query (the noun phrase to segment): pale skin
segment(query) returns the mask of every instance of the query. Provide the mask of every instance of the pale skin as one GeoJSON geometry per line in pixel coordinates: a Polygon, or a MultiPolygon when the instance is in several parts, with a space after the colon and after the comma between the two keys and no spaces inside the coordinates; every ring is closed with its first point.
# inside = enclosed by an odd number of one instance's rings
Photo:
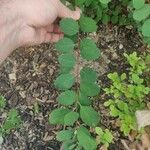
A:
{"type": "Polygon", "coordinates": [[[10,55],[12,51],[19,47],[26,46],[35,45],[43,43],[51,43],[56,42],[63,37],[63,34],[60,29],[56,21],[59,18],[72,18],[76,20],[80,19],[80,11],[78,8],[76,11],[72,11],[65,6],[59,1],[61,0],[0,0],[0,64],[10,55]]]}

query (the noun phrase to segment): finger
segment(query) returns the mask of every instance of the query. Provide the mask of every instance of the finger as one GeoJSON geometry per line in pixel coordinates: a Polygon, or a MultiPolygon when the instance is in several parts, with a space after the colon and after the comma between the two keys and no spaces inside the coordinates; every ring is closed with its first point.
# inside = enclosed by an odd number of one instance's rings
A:
{"type": "Polygon", "coordinates": [[[53,32],[56,33],[63,33],[60,28],[59,25],[54,25],[53,32]]]}
{"type": "Polygon", "coordinates": [[[78,8],[77,7],[76,11],[73,11],[68,8],[60,2],[59,1],[58,10],[58,16],[61,18],[72,18],[76,20],[78,20],[80,17],[80,9],[78,8]]]}
{"type": "Polygon", "coordinates": [[[60,28],[57,24],[53,24],[51,25],[46,27],[47,32],[56,33],[61,34],[59,33],[63,33],[60,28]]]}
{"type": "Polygon", "coordinates": [[[47,33],[45,40],[46,44],[48,42],[57,42],[61,39],[63,38],[63,34],[59,34],[51,33],[47,33]]]}
{"type": "Polygon", "coordinates": [[[43,43],[55,42],[59,41],[62,37],[63,38],[64,35],[61,32],[61,34],[46,32],[48,31],[44,29],[46,28],[38,28],[40,29],[32,28],[33,27],[29,28],[23,32],[21,37],[20,40],[21,45],[19,46],[26,46],[37,45],[43,43]]]}
{"type": "Polygon", "coordinates": [[[20,40],[21,42],[19,43],[22,43],[22,46],[27,46],[40,44],[44,42],[46,37],[45,36],[47,32],[45,29],[41,28],[38,29],[30,27],[31,28],[26,28],[28,29],[23,31],[25,32],[23,32],[21,37],[20,40]]]}

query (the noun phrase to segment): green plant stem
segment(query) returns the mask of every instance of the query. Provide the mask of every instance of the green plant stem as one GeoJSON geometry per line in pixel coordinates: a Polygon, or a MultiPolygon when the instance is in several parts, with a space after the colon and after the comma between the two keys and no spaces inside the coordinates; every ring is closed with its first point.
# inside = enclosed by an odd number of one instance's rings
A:
{"type": "MultiPolygon", "coordinates": [[[[79,33],[78,35],[77,48],[77,72],[76,73],[77,75],[76,78],[78,82],[80,79],[80,71],[79,66],[80,52],[80,44],[79,33]]],[[[77,83],[77,88],[76,86],[77,90],[77,100],[75,104],[75,109],[77,112],[77,108],[79,104],[80,106],[79,99],[79,94],[80,92],[79,87],[79,83],[77,83]]]]}

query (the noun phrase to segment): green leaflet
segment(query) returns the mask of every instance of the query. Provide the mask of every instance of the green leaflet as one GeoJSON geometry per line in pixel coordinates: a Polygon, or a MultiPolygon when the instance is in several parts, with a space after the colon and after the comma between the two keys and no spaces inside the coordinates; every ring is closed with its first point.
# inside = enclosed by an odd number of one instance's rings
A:
{"type": "Polygon", "coordinates": [[[110,16],[106,14],[105,13],[102,17],[102,23],[106,25],[110,22],[110,16]]]}
{"type": "Polygon", "coordinates": [[[58,88],[60,90],[67,90],[71,88],[75,81],[75,79],[73,75],[68,73],[69,74],[62,74],[59,76],[57,78],[54,83],[56,88],[58,88]]]}
{"type": "Polygon", "coordinates": [[[150,44],[150,37],[144,37],[144,42],[148,44],[149,46],[150,44]]]}
{"type": "Polygon", "coordinates": [[[97,78],[97,76],[96,71],[95,71],[92,69],[88,67],[85,67],[80,71],[81,81],[86,82],[94,82],[92,83],[96,82],[97,78]]]}
{"type": "Polygon", "coordinates": [[[150,19],[147,19],[144,23],[142,27],[142,34],[146,37],[150,37],[150,19]]]}
{"type": "Polygon", "coordinates": [[[114,117],[117,117],[120,113],[120,112],[114,105],[110,105],[110,115],[114,117]]]}
{"type": "Polygon", "coordinates": [[[70,18],[67,18],[60,21],[60,27],[63,32],[67,35],[71,36],[77,34],[79,31],[79,27],[78,23],[74,20],[70,18]]]}
{"type": "Polygon", "coordinates": [[[84,95],[81,91],[79,94],[79,101],[82,106],[89,106],[91,103],[92,102],[90,98],[87,97],[89,96],[84,95]]]}
{"type": "Polygon", "coordinates": [[[72,52],[74,48],[74,46],[75,46],[73,41],[71,39],[64,37],[66,38],[64,38],[60,40],[56,43],[56,48],[59,52],[64,53],[72,52]]]}
{"type": "Polygon", "coordinates": [[[119,17],[114,15],[114,16],[111,17],[111,21],[113,24],[117,24],[119,20],[119,17]]]}
{"type": "Polygon", "coordinates": [[[58,132],[56,138],[58,141],[63,142],[61,141],[66,141],[70,140],[73,136],[73,131],[69,130],[61,130],[63,131],[58,132]]]}
{"type": "Polygon", "coordinates": [[[79,21],[80,27],[83,32],[96,32],[97,31],[97,27],[96,23],[92,18],[88,17],[86,17],[82,16],[79,21]]]}
{"type": "Polygon", "coordinates": [[[133,6],[135,9],[139,9],[143,7],[145,3],[145,0],[132,0],[133,4],[133,6]]]}
{"type": "Polygon", "coordinates": [[[66,115],[65,116],[64,120],[64,124],[68,126],[73,126],[76,121],[78,120],[79,116],[80,115],[76,112],[72,112],[74,111],[71,112],[66,115]]]}
{"type": "Polygon", "coordinates": [[[64,34],[64,38],[69,38],[70,39],[75,43],[77,43],[78,37],[78,35],[76,34],[71,36],[65,35],[64,34]]]}
{"type": "Polygon", "coordinates": [[[58,57],[58,61],[60,65],[60,70],[61,68],[62,73],[68,73],[70,70],[71,72],[71,68],[72,70],[76,62],[76,59],[73,54],[63,54],[58,57]]]}
{"type": "Polygon", "coordinates": [[[95,60],[99,58],[100,56],[100,51],[97,47],[95,43],[90,39],[85,38],[85,39],[82,40],[80,44],[80,46],[81,56],[85,59],[89,61],[90,60],[95,60]]]}
{"type": "Polygon", "coordinates": [[[88,106],[81,106],[80,109],[80,116],[83,122],[87,124],[87,125],[92,127],[96,127],[100,121],[100,116],[99,115],[92,107],[88,106]]]}
{"type": "Polygon", "coordinates": [[[100,91],[100,87],[96,84],[95,83],[81,82],[80,87],[81,92],[85,94],[83,95],[90,96],[94,96],[98,95],[100,91]]]}
{"type": "Polygon", "coordinates": [[[145,4],[141,9],[138,9],[133,12],[133,18],[137,21],[141,21],[147,18],[150,14],[150,5],[149,4],[145,4]]]}
{"type": "Polygon", "coordinates": [[[68,109],[63,108],[60,108],[53,110],[50,114],[49,118],[49,122],[52,124],[59,124],[63,125],[64,123],[64,119],[65,115],[69,113],[71,111],[68,109]]]}
{"type": "Polygon", "coordinates": [[[71,105],[76,101],[77,97],[76,93],[75,92],[70,90],[71,91],[67,90],[69,91],[62,92],[58,97],[57,100],[60,104],[67,106],[71,105]]]}
{"type": "Polygon", "coordinates": [[[80,81],[81,79],[80,85],[80,89],[79,100],[81,104],[81,105],[86,106],[90,105],[91,104],[91,100],[87,97],[90,96],[94,96],[98,94],[100,89],[99,88],[95,83],[97,78],[97,76],[96,72],[92,69],[88,67],[84,67],[80,72],[80,79],[81,77],[80,81]]]}
{"type": "Polygon", "coordinates": [[[84,127],[80,127],[77,131],[77,138],[81,146],[86,150],[95,150],[97,145],[96,142],[91,136],[88,130],[84,127]]]}

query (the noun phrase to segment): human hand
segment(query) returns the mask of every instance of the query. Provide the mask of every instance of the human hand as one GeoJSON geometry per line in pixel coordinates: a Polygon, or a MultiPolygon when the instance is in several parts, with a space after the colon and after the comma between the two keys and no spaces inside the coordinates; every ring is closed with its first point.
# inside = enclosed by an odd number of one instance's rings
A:
{"type": "Polygon", "coordinates": [[[11,52],[11,51],[21,46],[35,45],[36,44],[51,42],[57,42],[63,35],[58,25],[55,21],[59,18],[72,18],[76,20],[80,18],[80,12],[79,10],[73,11],[70,10],[59,1],[61,0],[7,0],[1,0],[0,3],[0,57],[0,64],[11,52]]]}

